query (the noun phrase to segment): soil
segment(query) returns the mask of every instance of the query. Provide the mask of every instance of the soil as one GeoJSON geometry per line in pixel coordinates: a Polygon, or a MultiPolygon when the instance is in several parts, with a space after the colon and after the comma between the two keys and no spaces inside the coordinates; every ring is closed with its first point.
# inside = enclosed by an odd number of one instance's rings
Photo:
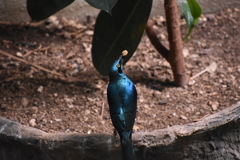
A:
{"type": "MultiPolygon", "coordinates": [[[[106,91],[108,83],[108,77],[103,77],[95,70],[91,60],[91,44],[95,18],[88,18],[85,23],[78,23],[64,18],[58,19],[52,17],[43,22],[24,24],[23,25],[0,23],[0,49],[16,57],[26,60],[28,64],[4,55],[0,55],[0,116],[5,118],[49,132],[105,133],[112,133],[113,129],[108,110],[106,91]],[[51,71],[42,71],[39,66],[46,68],[51,71]],[[55,72],[64,76],[59,77],[55,72]]],[[[170,66],[152,46],[147,36],[143,36],[142,40],[135,54],[125,66],[125,74],[135,83],[138,93],[138,111],[134,131],[151,131],[175,125],[179,125],[198,121],[203,118],[226,108],[240,100],[240,29],[240,10],[235,8],[226,10],[215,14],[206,14],[201,17],[199,23],[193,32],[188,42],[184,43],[184,53],[188,75],[191,77],[202,71],[211,64],[217,63],[216,71],[204,73],[194,79],[190,79],[188,85],[184,88],[175,87],[172,83],[173,78],[170,66]]],[[[157,16],[152,19],[156,22],[154,27],[165,45],[167,45],[166,23],[163,17],[157,16]]],[[[182,20],[183,37],[186,32],[186,26],[182,20]]]]}

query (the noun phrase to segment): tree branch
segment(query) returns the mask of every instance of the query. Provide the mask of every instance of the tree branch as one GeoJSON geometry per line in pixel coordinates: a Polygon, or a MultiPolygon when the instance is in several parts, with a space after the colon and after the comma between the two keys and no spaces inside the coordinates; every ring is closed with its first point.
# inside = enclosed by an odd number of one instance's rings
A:
{"type": "Polygon", "coordinates": [[[147,23],[146,30],[146,34],[147,32],[148,37],[150,40],[152,44],[159,53],[169,62],[169,51],[161,42],[157,36],[156,32],[154,31],[153,26],[154,22],[153,21],[149,19],[147,23]]]}

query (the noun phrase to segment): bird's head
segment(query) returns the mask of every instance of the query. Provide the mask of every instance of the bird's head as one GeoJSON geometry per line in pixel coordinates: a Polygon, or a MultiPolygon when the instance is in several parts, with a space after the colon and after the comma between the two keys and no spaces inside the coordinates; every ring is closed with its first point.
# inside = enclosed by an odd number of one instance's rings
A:
{"type": "Polygon", "coordinates": [[[123,75],[123,62],[124,58],[127,54],[127,52],[128,51],[124,50],[118,59],[114,61],[114,62],[110,68],[109,73],[110,78],[116,78],[120,76],[122,73],[123,75]]]}

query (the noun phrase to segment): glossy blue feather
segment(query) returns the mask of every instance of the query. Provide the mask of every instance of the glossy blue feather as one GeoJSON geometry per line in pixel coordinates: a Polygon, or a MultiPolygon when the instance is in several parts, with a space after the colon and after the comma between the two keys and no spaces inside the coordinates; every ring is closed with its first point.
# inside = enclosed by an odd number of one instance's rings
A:
{"type": "Polygon", "coordinates": [[[135,87],[132,81],[124,74],[123,69],[123,60],[122,55],[119,59],[114,62],[110,69],[109,74],[110,82],[108,86],[107,92],[108,102],[109,105],[111,118],[113,125],[118,132],[120,136],[121,140],[122,150],[123,159],[126,160],[133,160],[134,158],[134,154],[132,144],[132,131],[134,123],[136,117],[137,105],[137,92],[135,87]]]}

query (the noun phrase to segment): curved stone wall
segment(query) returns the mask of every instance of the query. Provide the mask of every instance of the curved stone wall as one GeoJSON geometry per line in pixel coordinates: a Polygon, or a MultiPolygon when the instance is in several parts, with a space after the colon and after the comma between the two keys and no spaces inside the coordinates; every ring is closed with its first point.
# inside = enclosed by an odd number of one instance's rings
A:
{"type": "MultiPolygon", "coordinates": [[[[197,122],[179,126],[174,126],[169,128],[147,132],[138,132],[133,134],[133,142],[137,160],[157,160],[161,159],[166,160],[191,160],[204,159],[208,160],[223,159],[240,159],[240,148],[239,144],[240,138],[240,102],[224,110],[203,119],[197,122]]],[[[82,160],[121,160],[121,153],[119,139],[113,135],[105,134],[89,134],[63,133],[47,133],[40,130],[19,124],[3,118],[0,118],[0,159],[3,160],[82,160]]]]}

